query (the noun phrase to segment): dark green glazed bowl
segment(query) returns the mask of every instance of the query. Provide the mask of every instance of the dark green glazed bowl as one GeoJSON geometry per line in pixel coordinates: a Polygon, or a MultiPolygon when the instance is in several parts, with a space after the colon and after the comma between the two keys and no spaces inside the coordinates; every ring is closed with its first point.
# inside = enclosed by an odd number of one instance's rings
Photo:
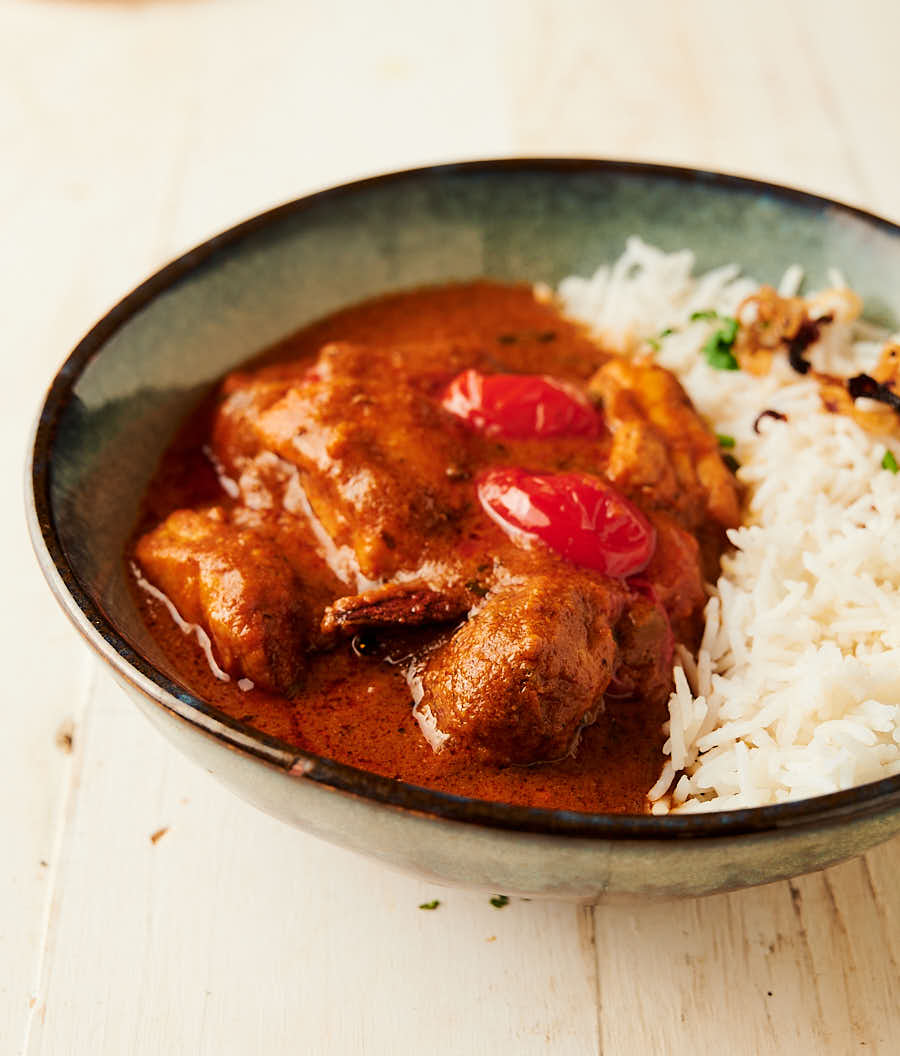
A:
{"type": "Polygon", "coordinates": [[[632,232],[669,250],[692,247],[701,269],[734,260],[761,280],[775,281],[790,262],[800,262],[814,285],[832,264],[840,267],[864,297],[868,316],[894,326],[900,318],[900,228],[874,216],[805,193],[724,175],[651,165],[581,160],[512,160],[442,166],[379,177],[309,196],[252,219],[205,243],[160,271],[122,301],[79,344],[54,379],[35,430],[28,515],[34,545],[47,580],[67,614],[127,693],[177,746],[258,807],[317,835],[438,881],[513,893],[582,899],[695,895],[753,885],[817,869],[858,854],[900,831],[900,776],[832,795],[771,807],[693,816],[609,816],[523,808],[480,802],[413,787],[303,753],[225,716],[187,691],[142,623],[126,584],[122,553],[149,477],[182,417],[219,376],[263,347],[340,306],[398,288],[482,276],[554,283],[617,256],[632,232]]]}

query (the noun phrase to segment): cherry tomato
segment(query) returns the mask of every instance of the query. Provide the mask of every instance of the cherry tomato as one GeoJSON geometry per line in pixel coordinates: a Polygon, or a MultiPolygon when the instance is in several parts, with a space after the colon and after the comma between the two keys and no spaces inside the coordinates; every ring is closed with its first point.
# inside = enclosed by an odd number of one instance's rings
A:
{"type": "Polygon", "coordinates": [[[600,429],[600,416],[588,399],[575,388],[547,376],[522,374],[484,374],[469,368],[450,382],[442,397],[442,406],[472,427],[490,436],[503,436],[513,438],[546,437],[566,435],[597,436],[600,429]]]}
{"type": "Polygon", "coordinates": [[[656,542],[656,530],[640,509],[602,480],[579,473],[534,474],[517,467],[488,469],[477,480],[477,493],[483,508],[512,538],[523,536],[539,540],[572,562],[614,577],[627,577],[644,569],[652,557],[656,542]]]}

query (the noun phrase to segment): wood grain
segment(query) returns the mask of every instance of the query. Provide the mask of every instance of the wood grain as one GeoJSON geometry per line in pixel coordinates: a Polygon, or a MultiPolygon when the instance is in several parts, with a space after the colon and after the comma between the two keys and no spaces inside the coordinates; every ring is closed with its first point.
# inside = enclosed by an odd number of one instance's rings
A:
{"type": "Polygon", "coordinates": [[[91,1052],[158,1054],[178,1038],[181,1051],[193,1053],[287,1052],[291,1039],[303,1039],[310,1052],[387,1052],[419,1038],[427,1052],[500,1051],[507,1042],[519,1053],[555,1052],[578,1054],[596,1051],[591,952],[579,936],[578,906],[517,901],[497,910],[483,894],[444,890],[403,876],[283,827],[213,784],[207,774],[178,758],[105,678],[97,686],[86,726],[76,809],[66,834],[41,994],[30,1039],[32,1053],[91,1052]],[[441,903],[434,911],[418,908],[435,898],[441,903]],[[154,843],[151,836],[162,828],[169,830],[154,843]]]}
{"type": "Polygon", "coordinates": [[[667,1051],[672,1036],[689,1037],[694,1053],[721,1053],[725,1030],[730,1053],[848,1052],[864,1043],[867,1052],[894,1052],[900,1019],[895,997],[899,980],[895,950],[900,894],[870,878],[895,872],[900,865],[900,845],[894,841],[859,860],[811,876],[750,891],[676,904],[629,911],[595,909],[600,988],[605,1008],[614,1007],[617,1015],[603,1018],[603,1042],[612,1052],[667,1051]]]}
{"type": "MultiPolygon", "coordinates": [[[[31,560],[20,516],[13,511],[0,525],[0,562],[15,601],[0,617],[11,681],[0,758],[7,803],[0,888],[0,1051],[32,1054],[211,1053],[594,1053],[889,1053],[897,1050],[900,971],[900,841],[821,874],[753,891],[667,906],[590,908],[517,901],[498,911],[482,895],[431,888],[286,829],[231,797],[170,750],[94,667],[48,595],[31,560]],[[72,752],[57,747],[56,733],[72,722],[72,752]]],[[[17,497],[27,426],[53,369],[92,321],[148,272],[188,246],[245,216],[310,189],[373,172],[462,156],[574,153],[643,158],[737,171],[805,186],[900,217],[899,63],[900,7],[890,2],[727,5],[711,0],[643,4],[464,0],[456,5],[263,2],[88,4],[13,0],[0,6],[0,186],[2,331],[13,393],[1,424],[0,467],[17,497]]]]}

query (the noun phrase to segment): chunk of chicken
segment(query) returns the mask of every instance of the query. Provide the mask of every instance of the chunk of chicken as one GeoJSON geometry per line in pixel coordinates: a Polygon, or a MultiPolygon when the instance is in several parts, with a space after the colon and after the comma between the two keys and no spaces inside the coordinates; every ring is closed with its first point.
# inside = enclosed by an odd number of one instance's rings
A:
{"type": "MultiPolygon", "coordinates": [[[[325,345],[312,369],[290,382],[278,398],[269,403],[270,392],[251,387],[244,396],[235,387],[221,414],[231,416],[230,434],[246,455],[248,449],[246,426],[235,421],[239,399],[254,412],[260,400],[266,404],[249,422],[258,449],[268,450],[299,469],[301,483],[314,513],[337,548],[351,547],[363,577],[374,580],[391,577],[398,569],[418,567],[425,542],[437,538],[452,547],[455,524],[465,506],[468,494],[447,474],[447,466],[459,467],[460,447],[455,426],[427,394],[429,375],[418,368],[415,378],[410,377],[402,349],[383,350],[342,343],[325,345]]],[[[230,456],[217,447],[217,455],[227,466],[230,456]]],[[[220,440],[228,446],[227,430],[219,429],[220,440]]]]}
{"type": "Polygon", "coordinates": [[[257,417],[280,399],[290,387],[303,379],[308,373],[308,368],[301,369],[295,364],[285,364],[248,372],[238,371],[226,376],[221,388],[221,400],[212,424],[211,448],[222,469],[236,480],[261,451],[260,442],[254,423],[257,417]]]}
{"type": "Polygon", "coordinates": [[[298,689],[312,622],[304,588],[287,560],[271,540],[228,523],[222,509],[214,508],[204,511],[178,510],[140,539],[134,553],[147,579],[167,596],[184,620],[200,626],[209,636],[217,663],[232,676],[249,678],[260,687],[290,696],[298,689]]]}
{"type": "Polygon", "coordinates": [[[673,681],[672,660],[674,641],[670,623],[665,609],[650,588],[645,596],[632,597],[615,629],[615,638],[618,648],[618,664],[613,678],[607,690],[607,697],[640,700],[648,705],[659,705],[669,698],[673,681]]]}
{"type": "Polygon", "coordinates": [[[651,585],[653,595],[665,609],[671,623],[675,639],[691,648],[696,646],[701,623],[700,617],[708,599],[704,584],[701,553],[697,539],[678,525],[673,518],[663,513],[658,512],[651,515],[657,537],[656,548],[650,562],[640,576],[651,585]]]}
{"type": "Polygon", "coordinates": [[[689,522],[698,523],[706,514],[725,528],[740,524],[740,507],[737,483],[720,456],[717,440],[696,412],[683,388],[671,373],[647,361],[631,361],[617,357],[608,361],[595,373],[589,384],[591,393],[602,400],[605,417],[614,437],[605,474],[611,481],[632,496],[640,496],[648,506],[676,508],[689,522]]]}
{"type": "Polygon", "coordinates": [[[577,575],[563,581],[547,576],[537,576],[509,585],[488,596],[481,610],[411,672],[411,687],[416,700],[415,715],[435,750],[472,753],[496,764],[523,764],[563,757],[575,747],[581,727],[594,722],[603,706],[603,695],[616,666],[616,646],[611,628],[621,611],[624,595],[613,584],[607,589],[577,575]]]}

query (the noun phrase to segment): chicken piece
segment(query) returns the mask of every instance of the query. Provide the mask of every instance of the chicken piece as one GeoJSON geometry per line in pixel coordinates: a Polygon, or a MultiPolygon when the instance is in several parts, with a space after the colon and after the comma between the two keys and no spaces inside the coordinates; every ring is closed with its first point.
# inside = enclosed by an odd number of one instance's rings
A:
{"type": "Polygon", "coordinates": [[[618,649],[618,665],[606,693],[607,698],[630,698],[651,706],[662,704],[670,696],[673,680],[673,667],[672,662],[674,639],[670,622],[665,609],[650,589],[645,597],[636,593],[629,601],[615,629],[615,638],[618,649]]]}
{"type": "Polygon", "coordinates": [[[676,640],[693,649],[697,643],[698,633],[702,626],[702,613],[708,599],[704,584],[701,551],[696,537],[686,531],[670,516],[658,512],[651,515],[657,537],[656,548],[650,561],[640,577],[652,586],[652,593],[668,614],[676,640]]]}
{"type": "Polygon", "coordinates": [[[212,425],[211,450],[221,468],[233,478],[237,479],[251,461],[259,455],[261,450],[254,422],[257,417],[284,396],[286,391],[308,374],[308,368],[292,364],[282,364],[257,370],[250,373],[238,371],[228,375],[222,383],[220,403],[212,425]]]}
{"type": "MultiPolygon", "coordinates": [[[[236,505],[228,509],[229,525],[251,532],[269,544],[285,558],[303,589],[310,611],[320,614],[337,598],[346,592],[346,584],[338,579],[319,554],[316,542],[306,523],[287,510],[257,509],[247,506],[236,505]]],[[[316,649],[321,643],[317,632],[309,643],[316,649]]]]}
{"type": "Polygon", "coordinates": [[[640,575],[629,580],[630,596],[615,630],[616,641],[619,648],[619,663],[607,695],[639,699],[653,705],[666,701],[673,686],[672,660],[675,641],[695,649],[702,626],[702,615],[707,599],[703,579],[701,551],[696,538],[679,526],[673,517],[655,511],[651,516],[656,532],[656,547],[650,562],[640,575]]]}
{"type": "MultiPolygon", "coordinates": [[[[460,467],[459,431],[429,395],[427,373],[412,379],[403,349],[384,350],[337,342],[324,347],[314,367],[292,382],[274,402],[251,385],[245,403],[253,409],[261,398],[267,405],[251,422],[257,449],[273,452],[299,470],[301,484],[314,514],[337,548],[349,547],[355,554],[359,571],[369,580],[389,579],[398,569],[418,567],[425,542],[438,539],[446,548],[453,545],[455,525],[468,499],[467,491],[448,475],[447,467],[460,467]]],[[[244,424],[231,426],[231,436],[242,445],[247,435],[244,424]]],[[[230,411],[238,397],[236,389],[222,409],[230,411]]],[[[216,450],[224,464],[228,459],[216,450]]]]}
{"type": "Polygon", "coordinates": [[[488,596],[480,610],[410,672],[410,683],[416,703],[414,714],[434,750],[471,753],[496,764],[524,764],[561,758],[573,750],[582,727],[595,721],[603,705],[603,695],[616,666],[616,646],[611,627],[620,614],[625,593],[612,583],[606,588],[578,575],[565,580],[541,575],[501,588],[488,596]]]}
{"type": "Polygon", "coordinates": [[[691,523],[698,523],[706,514],[724,527],[735,527],[741,522],[737,482],[723,462],[716,439],[698,415],[681,385],[669,372],[647,361],[630,361],[620,357],[608,361],[592,377],[588,390],[602,400],[605,417],[613,436],[606,476],[628,494],[641,497],[645,506],[674,508],[691,523]]]}
{"type": "Polygon", "coordinates": [[[169,599],[183,620],[200,626],[209,636],[217,663],[232,676],[248,678],[264,689],[290,696],[296,694],[302,673],[303,655],[308,645],[312,620],[304,589],[291,566],[272,541],[251,531],[230,525],[220,507],[204,511],[178,510],[139,540],[134,553],[148,581],[169,599]]]}

